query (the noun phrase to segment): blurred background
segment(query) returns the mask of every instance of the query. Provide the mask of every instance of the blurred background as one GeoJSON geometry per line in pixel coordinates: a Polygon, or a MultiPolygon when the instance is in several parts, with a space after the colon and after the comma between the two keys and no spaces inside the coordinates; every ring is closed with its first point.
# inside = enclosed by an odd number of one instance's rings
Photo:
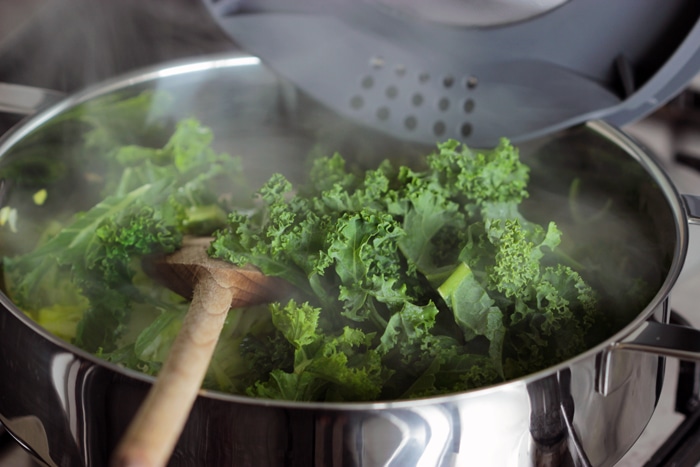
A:
{"type": "MultiPolygon", "coordinates": [[[[0,82],[20,84],[69,93],[118,74],[151,64],[236,49],[233,43],[218,29],[201,2],[194,0],[116,0],[102,1],[80,0],[0,0],[0,82]]],[[[0,128],[6,128],[17,121],[17,117],[0,114],[0,128]]]]}
{"type": "Polygon", "coordinates": [[[233,49],[232,42],[220,32],[200,2],[196,0],[123,0],[113,1],[73,0],[0,0],[0,80],[65,91],[72,91],[113,75],[152,63],[233,49]]]}

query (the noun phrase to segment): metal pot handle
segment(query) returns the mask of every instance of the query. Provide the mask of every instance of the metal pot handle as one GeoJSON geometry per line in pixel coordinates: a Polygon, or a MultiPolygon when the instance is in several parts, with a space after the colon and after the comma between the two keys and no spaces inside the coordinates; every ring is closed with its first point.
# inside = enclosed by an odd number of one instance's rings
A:
{"type": "MultiPolygon", "coordinates": [[[[643,352],[661,356],[678,358],[684,360],[700,361],[700,329],[648,320],[641,325],[632,333],[620,341],[612,343],[603,353],[596,381],[596,391],[604,395],[608,394],[614,387],[611,381],[612,369],[612,355],[620,350],[643,352]]],[[[700,225],[700,196],[692,195],[681,195],[686,211],[689,225],[700,225]]]]}
{"type": "MultiPolygon", "coordinates": [[[[647,352],[663,356],[674,357],[689,360],[700,360],[700,329],[677,325],[661,323],[649,320],[624,339],[611,345],[609,351],[620,350],[629,350],[647,352]]],[[[692,195],[681,195],[686,211],[689,224],[700,225],[700,196],[692,195]]]]}
{"type": "Polygon", "coordinates": [[[659,356],[679,358],[683,360],[700,361],[700,329],[680,325],[661,323],[649,320],[645,322],[631,334],[622,340],[611,344],[603,352],[597,363],[595,386],[596,392],[606,397],[617,388],[614,367],[614,356],[619,354],[620,350],[642,352],[659,356]]]}
{"type": "Polygon", "coordinates": [[[627,350],[647,352],[659,355],[687,360],[700,360],[700,329],[693,328],[677,325],[660,323],[655,321],[647,321],[623,341],[612,344],[609,351],[620,350],[627,350]]]}
{"type": "Polygon", "coordinates": [[[38,111],[62,100],[65,96],[63,93],[51,90],[21,85],[5,83],[0,83],[0,112],[26,116],[32,115],[38,111]]]}

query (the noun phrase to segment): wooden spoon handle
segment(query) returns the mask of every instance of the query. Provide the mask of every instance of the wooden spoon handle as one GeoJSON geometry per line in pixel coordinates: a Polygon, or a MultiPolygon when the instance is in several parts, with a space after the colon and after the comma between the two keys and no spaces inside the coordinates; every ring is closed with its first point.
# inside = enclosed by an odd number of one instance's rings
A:
{"type": "Polygon", "coordinates": [[[175,340],[155,383],[114,453],[111,465],[122,467],[158,467],[165,466],[178,440],[200,388],[233,299],[234,289],[221,287],[213,276],[205,273],[200,275],[194,289],[192,302],[183,322],[182,328],[175,340]]]}

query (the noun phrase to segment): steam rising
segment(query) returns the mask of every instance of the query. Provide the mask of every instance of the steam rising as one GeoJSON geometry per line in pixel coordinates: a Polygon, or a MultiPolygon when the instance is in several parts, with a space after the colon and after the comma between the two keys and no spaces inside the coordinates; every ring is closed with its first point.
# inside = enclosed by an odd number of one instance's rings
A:
{"type": "MultiPolygon", "coordinates": [[[[219,31],[199,2],[194,0],[52,0],[38,3],[42,6],[31,12],[20,2],[4,2],[15,6],[17,14],[29,15],[27,22],[16,27],[11,35],[0,38],[0,80],[71,91],[139,67],[175,59],[235,50],[235,45],[219,31]]],[[[403,143],[340,119],[316,104],[260,65],[214,72],[213,76],[173,77],[149,85],[161,90],[172,91],[176,98],[172,119],[194,115],[213,129],[218,150],[241,156],[252,185],[260,183],[274,172],[282,172],[292,179],[304,178],[306,156],[313,151],[329,155],[336,151],[364,167],[374,167],[382,158],[393,158],[411,165],[419,154],[426,154],[432,149],[403,143]]],[[[532,197],[527,210],[535,220],[561,218],[560,224],[572,240],[571,249],[589,257],[587,249],[600,252],[607,264],[597,264],[595,274],[609,273],[605,283],[625,295],[626,287],[621,285],[630,273],[647,280],[653,290],[665,276],[674,243],[672,223],[661,194],[636,162],[626,157],[605,159],[600,155],[619,154],[619,149],[590,146],[596,140],[588,133],[582,133],[579,141],[575,136],[554,141],[542,157],[526,161],[533,165],[533,186],[540,189],[539,196],[532,197]],[[585,230],[567,220],[570,181],[586,173],[593,193],[612,193],[614,203],[610,209],[602,208],[607,200],[582,197],[580,210],[586,214],[585,230]],[[622,239],[623,246],[613,254],[595,247],[606,239],[622,239]],[[645,205],[662,204],[653,216],[638,207],[641,198],[645,205]],[[560,182],[564,184],[546,190],[543,185],[560,182]],[[595,217],[597,211],[605,211],[607,217],[595,217]],[[662,219],[659,226],[649,219],[662,219]],[[571,147],[578,147],[581,154],[574,153],[571,147]]],[[[626,306],[640,312],[635,303],[626,306]]]]}
{"type": "Polygon", "coordinates": [[[0,9],[0,49],[0,80],[70,92],[129,70],[170,60],[231,50],[236,47],[218,28],[199,1],[189,0],[117,0],[105,1],[83,0],[21,0],[1,3],[0,9]]]}

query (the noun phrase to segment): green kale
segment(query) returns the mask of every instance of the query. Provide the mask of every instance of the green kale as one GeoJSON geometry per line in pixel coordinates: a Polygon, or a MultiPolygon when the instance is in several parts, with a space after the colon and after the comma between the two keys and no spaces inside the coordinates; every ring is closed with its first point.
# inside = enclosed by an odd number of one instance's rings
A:
{"type": "Polygon", "coordinates": [[[314,159],[306,182],[295,186],[282,174],[273,174],[251,199],[244,199],[245,187],[240,160],[212,150],[213,133],[194,119],[184,119],[173,127],[158,118],[168,102],[161,96],[145,94],[124,100],[107,99],[62,117],[65,124],[78,122],[83,141],[74,143],[52,168],[32,180],[31,165],[5,167],[3,174],[21,174],[18,184],[34,191],[47,187],[49,203],[31,208],[50,220],[32,250],[3,260],[9,294],[31,317],[51,331],[112,362],[156,375],[180,327],[187,301],[155,283],[144,271],[142,260],[178,249],[185,235],[214,236],[208,254],[238,265],[250,264],[295,286],[286,300],[230,313],[204,382],[205,387],[249,396],[302,401],[365,401],[425,397],[494,384],[538,370],[578,354],[586,348],[588,331],[599,321],[598,296],[558,251],[562,233],[553,222],[543,226],[524,218],[519,208],[528,195],[529,168],[520,161],[518,151],[505,139],[492,150],[472,150],[452,140],[439,144],[436,151],[410,167],[386,160],[366,171],[355,170],[340,154],[314,159]],[[76,183],[89,186],[88,196],[76,200],[77,213],[51,217],[51,193],[76,183]]]}
{"type": "MultiPolygon", "coordinates": [[[[4,259],[4,269],[10,295],[26,312],[40,323],[55,322],[55,306],[70,307],[73,329],[61,328],[61,334],[69,337],[78,345],[90,351],[109,355],[127,344],[121,338],[130,333],[131,313],[145,304],[163,311],[169,307],[141,270],[141,259],[150,255],[171,253],[180,247],[184,235],[207,235],[226,224],[226,213],[231,209],[223,194],[230,192],[230,186],[242,185],[240,160],[211,150],[212,133],[193,119],[181,120],[160,148],[132,145],[132,133],[124,134],[120,129],[130,129],[134,112],[144,114],[143,106],[152,102],[152,95],[142,95],[129,100],[109,103],[115,110],[112,114],[103,113],[98,105],[79,113],[81,122],[93,123],[86,135],[86,145],[95,156],[89,161],[90,170],[101,165],[104,171],[91,175],[97,187],[82,202],[89,207],[65,220],[59,230],[54,225],[50,234],[41,238],[39,244],[30,252],[4,259]]],[[[85,152],[77,151],[63,162],[76,167],[85,164],[85,152]]],[[[137,344],[134,352],[145,355],[142,344],[137,344]]],[[[123,352],[117,359],[129,357],[123,352]]],[[[147,329],[145,334],[155,334],[147,329]]]]}
{"type": "Polygon", "coordinates": [[[259,381],[249,387],[247,393],[252,396],[289,400],[374,400],[379,397],[382,386],[384,370],[378,352],[368,348],[373,336],[349,327],[344,327],[337,336],[319,332],[318,318],[321,310],[306,303],[298,304],[292,299],[285,306],[274,304],[270,306],[273,322],[293,348],[293,367],[290,372],[280,368],[273,369],[264,381],[259,381]]]}
{"type": "Polygon", "coordinates": [[[527,195],[528,168],[520,162],[517,150],[505,140],[491,151],[473,151],[452,140],[439,145],[437,152],[426,157],[425,168],[394,167],[389,160],[363,173],[350,171],[339,154],[315,160],[307,183],[295,188],[282,174],[275,174],[258,192],[260,207],[254,214],[232,213],[227,227],[216,232],[209,254],[239,264],[254,264],[269,275],[278,276],[295,285],[305,304],[270,305],[271,318],[278,331],[273,338],[275,352],[287,350],[288,356],[274,355],[282,367],[258,362],[250,372],[248,395],[297,400],[368,400],[419,397],[479,387],[538,370],[586,350],[585,335],[596,318],[596,295],[573,269],[560,263],[554,253],[562,234],[553,222],[545,228],[524,219],[518,206],[527,195]]]}

